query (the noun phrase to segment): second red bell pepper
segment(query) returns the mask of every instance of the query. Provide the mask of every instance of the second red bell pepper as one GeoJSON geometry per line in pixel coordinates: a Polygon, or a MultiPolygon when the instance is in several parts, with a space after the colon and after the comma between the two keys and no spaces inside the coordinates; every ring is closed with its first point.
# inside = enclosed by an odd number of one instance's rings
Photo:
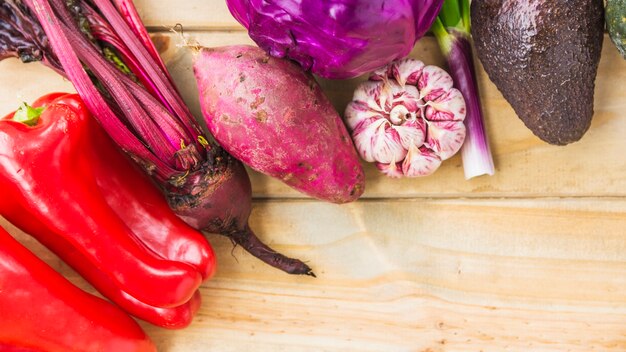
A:
{"type": "Polygon", "coordinates": [[[82,291],[64,278],[9,235],[4,229],[0,227],[0,351],[31,351],[64,352],[74,351],[89,352],[149,352],[156,351],[155,347],[136,322],[115,306],[99,298],[82,291]]]}

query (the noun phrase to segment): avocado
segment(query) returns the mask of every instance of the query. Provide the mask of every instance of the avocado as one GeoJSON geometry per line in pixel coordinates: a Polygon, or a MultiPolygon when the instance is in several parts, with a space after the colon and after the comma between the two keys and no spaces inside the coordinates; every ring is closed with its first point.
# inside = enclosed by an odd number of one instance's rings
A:
{"type": "Polygon", "coordinates": [[[475,44],[477,54],[488,75],[528,128],[541,139],[551,144],[565,145],[579,140],[589,128],[593,114],[593,100],[595,81],[602,48],[604,24],[604,0],[472,0],[471,5],[471,31],[475,44]]]}
{"type": "Polygon", "coordinates": [[[626,0],[607,0],[606,9],[606,17],[607,27],[610,37],[625,60],[626,58],[626,0]]]}

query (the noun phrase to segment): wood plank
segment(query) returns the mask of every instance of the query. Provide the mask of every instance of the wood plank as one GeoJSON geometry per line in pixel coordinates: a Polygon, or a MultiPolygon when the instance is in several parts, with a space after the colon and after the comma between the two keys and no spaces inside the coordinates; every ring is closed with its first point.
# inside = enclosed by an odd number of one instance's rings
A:
{"type": "Polygon", "coordinates": [[[135,0],[134,2],[140,15],[146,26],[152,30],[161,31],[174,26],[179,23],[186,28],[196,30],[200,29],[207,30],[246,30],[232,16],[229,11],[225,0],[188,0],[183,2],[171,0],[135,0]]]}
{"type": "MultiPolygon", "coordinates": [[[[260,236],[280,250],[309,261],[318,275],[317,279],[287,276],[261,264],[222,237],[211,235],[210,240],[217,252],[220,266],[216,277],[202,286],[204,303],[194,323],[184,331],[169,331],[144,325],[163,351],[240,351],[252,348],[262,351],[545,351],[624,351],[626,347],[626,199],[434,200],[362,201],[342,207],[313,201],[267,201],[255,203],[251,223],[260,236]]],[[[89,287],[54,256],[13,227],[8,226],[9,231],[53,266],[82,287],[89,287]]]]}
{"type": "MultiPolygon", "coordinates": [[[[622,154],[626,147],[626,120],[624,113],[626,109],[626,61],[621,58],[607,36],[596,83],[595,116],[590,130],[581,141],[565,147],[550,146],[542,142],[531,133],[516,116],[512,109],[481,69],[477,70],[481,89],[488,133],[491,140],[497,174],[492,177],[481,177],[468,181],[464,180],[460,155],[448,160],[432,177],[398,180],[386,178],[370,165],[366,165],[367,186],[364,198],[456,197],[547,197],[626,196],[626,159],[622,154]]],[[[43,69],[38,64],[22,65],[14,60],[6,60],[0,64],[0,114],[12,110],[20,100],[30,101],[40,94],[57,89],[68,89],[69,85],[51,71],[43,69]],[[14,74],[19,71],[21,79],[16,83],[14,74]]],[[[201,116],[191,64],[192,56],[189,49],[177,47],[179,39],[170,33],[158,33],[153,36],[163,51],[163,55],[185,99],[196,116],[201,116]]],[[[278,181],[251,171],[254,196],[260,198],[300,198],[305,197],[278,181]]],[[[323,88],[339,111],[343,111],[355,87],[363,78],[344,81],[321,81],[323,88]]],[[[201,44],[209,46],[252,43],[245,32],[190,32],[201,44]]],[[[443,65],[443,60],[433,38],[423,38],[417,45],[411,56],[430,64],[443,65]]]]}

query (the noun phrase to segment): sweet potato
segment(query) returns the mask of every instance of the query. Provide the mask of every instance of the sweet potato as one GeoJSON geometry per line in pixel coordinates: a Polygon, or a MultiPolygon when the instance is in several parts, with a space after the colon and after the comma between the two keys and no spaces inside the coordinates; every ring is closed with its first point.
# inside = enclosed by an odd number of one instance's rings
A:
{"type": "Polygon", "coordinates": [[[356,200],[364,192],[364,173],[350,136],[340,117],[311,75],[306,73],[295,63],[282,59],[273,58],[257,47],[249,46],[229,46],[216,48],[202,48],[195,58],[194,70],[198,85],[203,114],[209,129],[218,142],[233,156],[258,171],[280,179],[290,186],[315,198],[336,203],[344,203],[356,200]]]}

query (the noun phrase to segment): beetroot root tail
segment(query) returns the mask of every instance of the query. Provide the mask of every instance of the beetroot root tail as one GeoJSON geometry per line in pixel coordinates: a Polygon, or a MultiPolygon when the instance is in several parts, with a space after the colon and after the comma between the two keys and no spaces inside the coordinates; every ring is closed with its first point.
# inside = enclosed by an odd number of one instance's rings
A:
{"type": "Polygon", "coordinates": [[[288,257],[282,254],[277,252],[262,242],[247,225],[244,230],[238,230],[221,234],[231,239],[235,244],[240,246],[255,257],[268,264],[289,274],[298,275],[306,275],[316,277],[311,268],[303,262],[297,259],[288,257]]]}

